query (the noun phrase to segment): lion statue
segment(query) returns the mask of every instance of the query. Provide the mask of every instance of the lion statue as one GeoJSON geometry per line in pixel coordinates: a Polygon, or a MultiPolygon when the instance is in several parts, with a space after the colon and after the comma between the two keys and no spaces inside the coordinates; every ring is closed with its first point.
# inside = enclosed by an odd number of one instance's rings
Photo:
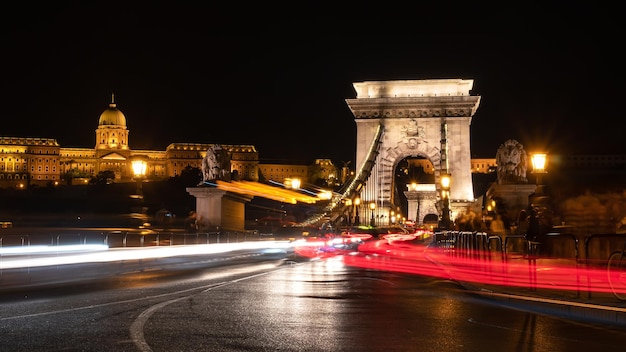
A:
{"type": "Polygon", "coordinates": [[[230,181],[231,157],[229,152],[218,144],[215,144],[208,147],[206,154],[202,162],[202,170],[203,180],[201,185],[207,182],[213,182],[217,180],[230,181]]]}
{"type": "Polygon", "coordinates": [[[528,182],[526,177],[527,159],[526,153],[522,145],[517,140],[507,140],[498,148],[496,156],[497,172],[497,176],[498,184],[523,184],[528,182]]]}
{"type": "Polygon", "coordinates": [[[203,182],[211,182],[217,180],[219,176],[220,171],[219,164],[217,158],[216,149],[217,145],[213,146],[209,146],[207,150],[206,154],[202,161],[202,168],[203,182]]]}

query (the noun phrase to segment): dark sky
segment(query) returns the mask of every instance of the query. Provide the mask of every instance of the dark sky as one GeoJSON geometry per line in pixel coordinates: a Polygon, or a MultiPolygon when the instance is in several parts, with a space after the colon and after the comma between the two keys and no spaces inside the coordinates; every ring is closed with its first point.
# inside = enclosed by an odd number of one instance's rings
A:
{"type": "Polygon", "coordinates": [[[281,5],[248,5],[234,1],[231,8],[196,2],[97,1],[86,3],[72,1],[18,8],[4,14],[1,29],[3,68],[0,84],[4,103],[0,136],[56,138],[63,147],[93,147],[99,115],[107,108],[112,91],[128,123],[131,149],[163,149],[172,142],[255,144],[262,160],[303,160],[328,157],[337,163],[355,159],[355,121],[344,100],[357,97],[351,83],[360,81],[453,78],[474,79],[473,95],[481,95],[481,104],[471,124],[472,157],[493,158],[499,145],[509,138],[519,140],[527,150],[541,149],[558,154],[626,153],[621,103],[624,98],[624,61],[621,55],[622,10],[579,5],[530,7],[484,8],[473,2],[465,8],[445,2],[441,8],[430,6],[342,4],[326,7],[300,2],[281,5]]]}

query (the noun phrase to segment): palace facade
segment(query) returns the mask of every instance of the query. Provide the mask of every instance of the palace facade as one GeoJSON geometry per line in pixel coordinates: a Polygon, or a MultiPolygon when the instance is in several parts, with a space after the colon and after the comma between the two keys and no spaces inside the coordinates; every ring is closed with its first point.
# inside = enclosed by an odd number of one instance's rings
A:
{"type": "MultiPolygon", "coordinates": [[[[0,137],[0,187],[28,188],[33,185],[41,186],[56,185],[69,179],[86,181],[103,171],[112,171],[115,175],[115,182],[129,182],[134,180],[135,175],[132,168],[132,161],[139,159],[146,162],[145,180],[162,180],[180,175],[184,169],[188,167],[200,169],[202,161],[210,144],[192,143],[171,143],[164,151],[146,150],[131,150],[129,146],[129,131],[126,124],[126,116],[118,109],[113,96],[109,107],[100,115],[98,126],[95,132],[95,148],[65,148],[59,145],[56,139],[40,138],[0,137]]],[[[231,153],[231,171],[237,173],[240,180],[258,181],[259,155],[254,145],[220,145],[231,153]]]]}

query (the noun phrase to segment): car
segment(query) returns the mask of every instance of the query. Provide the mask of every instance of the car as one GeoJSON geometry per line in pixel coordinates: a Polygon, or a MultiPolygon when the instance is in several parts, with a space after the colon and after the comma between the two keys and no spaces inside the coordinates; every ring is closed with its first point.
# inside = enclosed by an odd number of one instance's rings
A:
{"type": "Polygon", "coordinates": [[[368,234],[352,234],[344,233],[340,234],[328,233],[324,235],[314,236],[307,237],[297,242],[294,251],[298,255],[310,258],[320,258],[348,254],[358,251],[358,246],[374,237],[368,234]]]}

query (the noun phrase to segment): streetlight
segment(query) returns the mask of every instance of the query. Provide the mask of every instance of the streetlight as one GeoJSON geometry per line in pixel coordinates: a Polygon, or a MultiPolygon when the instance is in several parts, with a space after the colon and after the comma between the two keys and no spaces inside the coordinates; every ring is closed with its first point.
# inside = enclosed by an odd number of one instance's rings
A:
{"type": "Polygon", "coordinates": [[[132,161],[132,166],[134,177],[137,183],[137,195],[141,198],[143,198],[142,182],[146,174],[147,164],[145,160],[141,159],[136,159],[132,161]]]}
{"type": "Polygon", "coordinates": [[[376,207],[376,203],[375,202],[371,202],[369,205],[371,210],[371,213],[370,226],[374,227],[375,225],[375,221],[374,212],[376,207]]]}
{"type": "Polygon", "coordinates": [[[348,199],[345,200],[345,204],[348,209],[348,226],[351,226],[352,224],[352,200],[348,198],[348,199]]]}
{"type": "Polygon", "coordinates": [[[356,197],[354,201],[355,211],[355,218],[354,223],[356,226],[360,225],[359,210],[360,203],[361,201],[359,197],[356,197]]]}
{"type": "Polygon", "coordinates": [[[441,193],[443,206],[442,217],[440,226],[444,229],[450,229],[450,225],[451,221],[450,216],[450,206],[449,201],[451,176],[446,173],[442,174],[440,179],[441,189],[441,193]]]}
{"type": "Polygon", "coordinates": [[[531,156],[531,160],[533,168],[533,169],[532,173],[536,175],[536,184],[539,185],[541,184],[541,177],[542,175],[547,173],[546,169],[547,155],[546,153],[535,153],[531,156]]]}
{"type": "Polygon", "coordinates": [[[495,200],[491,200],[487,206],[487,211],[489,216],[492,212],[495,213],[496,213],[496,202],[495,200]]]}
{"type": "Polygon", "coordinates": [[[541,183],[541,179],[544,174],[547,174],[546,166],[547,160],[547,154],[542,152],[537,153],[532,153],[531,160],[533,169],[532,173],[536,175],[536,189],[534,193],[529,196],[529,204],[533,207],[538,206],[545,207],[549,207],[549,196],[545,187],[541,183]]]}

